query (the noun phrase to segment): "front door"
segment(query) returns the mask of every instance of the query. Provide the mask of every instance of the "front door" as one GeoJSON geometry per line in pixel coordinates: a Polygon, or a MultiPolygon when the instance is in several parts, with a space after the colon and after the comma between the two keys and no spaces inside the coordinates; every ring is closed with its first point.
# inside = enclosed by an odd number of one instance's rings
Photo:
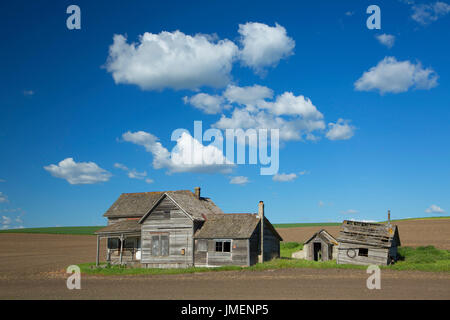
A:
{"type": "Polygon", "coordinates": [[[321,243],[314,243],[314,252],[313,250],[314,256],[314,261],[317,261],[322,260],[322,248],[321,243]]]}

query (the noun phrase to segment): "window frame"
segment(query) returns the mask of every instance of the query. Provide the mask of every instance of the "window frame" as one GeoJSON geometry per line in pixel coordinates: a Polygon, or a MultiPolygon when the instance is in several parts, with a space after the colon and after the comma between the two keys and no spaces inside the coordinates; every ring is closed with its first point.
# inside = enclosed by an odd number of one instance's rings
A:
{"type": "Polygon", "coordinates": [[[369,251],[369,249],[367,248],[358,248],[358,256],[361,257],[368,257],[369,251]]]}
{"type": "Polygon", "coordinates": [[[232,239],[215,239],[215,251],[213,252],[220,253],[232,253],[232,239]],[[225,243],[228,243],[229,245],[229,251],[225,251],[225,243]],[[218,247],[220,247],[220,250],[218,250],[218,247]],[[217,245],[220,244],[219,246],[217,245]]]}
{"type": "Polygon", "coordinates": [[[170,256],[170,234],[168,233],[150,233],[151,239],[151,256],[154,257],[166,257],[170,256]],[[167,250],[166,250],[163,255],[163,240],[166,240],[167,246],[167,250]],[[155,252],[155,240],[157,240],[157,246],[156,248],[157,252],[155,252]]]}

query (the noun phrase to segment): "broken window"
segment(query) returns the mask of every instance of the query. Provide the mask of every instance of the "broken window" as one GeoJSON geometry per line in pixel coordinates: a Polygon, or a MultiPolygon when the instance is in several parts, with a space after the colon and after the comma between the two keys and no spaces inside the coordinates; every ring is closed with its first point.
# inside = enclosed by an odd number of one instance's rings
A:
{"type": "Polygon", "coordinates": [[[361,256],[368,257],[368,249],[366,248],[359,248],[358,252],[358,256],[361,256]]]}

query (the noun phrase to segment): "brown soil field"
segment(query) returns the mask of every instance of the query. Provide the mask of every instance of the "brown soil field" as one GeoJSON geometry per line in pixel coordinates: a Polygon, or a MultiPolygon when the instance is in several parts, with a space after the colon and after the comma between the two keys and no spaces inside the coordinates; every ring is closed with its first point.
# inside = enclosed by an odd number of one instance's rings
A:
{"type": "MultiPolygon", "coordinates": [[[[367,275],[364,270],[342,269],[293,269],[260,271],[218,272],[174,275],[118,276],[100,276],[82,275],[81,290],[68,290],[66,286],[66,277],[65,270],[69,265],[95,261],[96,247],[96,240],[95,236],[35,234],[0,234],[0,299],[446,299],[450,299],[450,274],[440,273],[382,270],[381,290],[367,290],[366,285],[367,275]]],[[[398,223],[402,244],[406,246],[426,245],[431,244],[441,248],[449,249],[448,235],[450,228],[450,219],[435,221],[407,221],[398,223]]],[[[319,228],[304,228],[278,229],[286,241],[303,241],[319,228]]],[[[101,253],[105,252],[104,241],[101,248],[101,253]]],[[[326,228],[335,234],[337,230],[326,228]]]]}
{"type": "MultiPolygon", "coordinates": [[[[414,247],[432,245],[437,248],[450,250],[450,219],[433,219],[428,220],[409,220],[392,222],[398,226],[399,233],[402,246],[409,246],[414,247]]],[[[304,242],[316,232],[323,228],[335,237],[339,235],[340,226],[328,226],[326,227],[309,227],[287,228],[279,228],[277,230],[282,237],[284,241],[304,242]]]]}

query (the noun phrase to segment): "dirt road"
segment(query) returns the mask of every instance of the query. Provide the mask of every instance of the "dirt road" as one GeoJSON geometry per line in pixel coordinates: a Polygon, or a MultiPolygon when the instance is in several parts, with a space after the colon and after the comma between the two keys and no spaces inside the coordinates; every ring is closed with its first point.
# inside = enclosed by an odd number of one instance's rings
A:
{"type": "Polygon", "coordinates": [[[333,269],[329,270],[311,269],[286,269],[260,272],[232,272],[202,273],[185,275],[106,277],[82,276],[81,290],[67,290],[65,282],[65,277],[61,274],[40,278],[0,280],[0,299],[164,299],[325,299],[450,299],[450,276],[442,273],[404,272],[382,271],[381,290],[370,290],[366,288],[366,282],[368,275],[362,270],[343,270],[333,269]]]}

